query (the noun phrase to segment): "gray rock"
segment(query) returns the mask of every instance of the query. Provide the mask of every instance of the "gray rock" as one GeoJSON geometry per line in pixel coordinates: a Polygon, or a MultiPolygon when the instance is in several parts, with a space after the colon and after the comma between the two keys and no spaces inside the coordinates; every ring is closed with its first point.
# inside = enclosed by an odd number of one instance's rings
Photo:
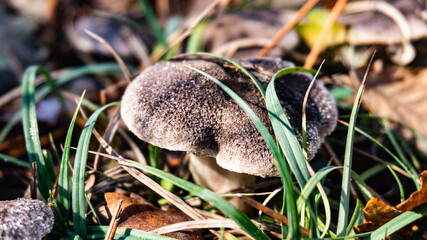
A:
{"type": "Polygon", "coordinates": [[[21,198],[16,200],[4,201],[0,201],[0,239],[10,240],[14,239],[31,240],[41,239],[51,231],[54,223],[54,218],[53,211],[45,204],[39,200],[27,199],[21,198]]]}

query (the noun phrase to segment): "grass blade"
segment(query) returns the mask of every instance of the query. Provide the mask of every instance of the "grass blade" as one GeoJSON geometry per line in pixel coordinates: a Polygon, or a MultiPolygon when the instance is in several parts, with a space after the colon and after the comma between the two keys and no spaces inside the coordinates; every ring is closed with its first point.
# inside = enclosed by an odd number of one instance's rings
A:
{"type": "MultiPolygon", "coordinates": [[[[112,74],[121,73],[121,68],[117,64],[105,63],[101,63],[82,67],[78,67],[73,69],[68,70],[63,76],[55,80],[55,85],[59,86],[81,76],[89,74],[112,74]]],[[[19,122],[21,113],[21,109],[15,113],[5,127],[3,127],[0,133],[0,144],[4,140],[7,135],[18,122],[19,122]]],[[[46,86],[41,86],[38,90],[35,96],[36,103],[49,94],[52,90],[52,85],[46,86]]]]}
{"type": "Polygon", "coordinates": [[[353,230],[353,226],[354,227],[359,224],[360,224],[358,221],[360,218],[361,215],[363,220],[363,213],[362,208],[363,210],[363,205],[359,199],[357,199],[355,209],[353,213],[353,215],[350,221],[346,231],[348,236],[353,230]]]}
{"type": "Polygon", "coordinates": [[[337,236],[342,237],[346,235],[346,230],[349,218],[349,210],[348,212],[350,197],[350,178],[352,166],[353,143],[354,141],[354,132],[356,121],[358,111],[361,103],[361,99],[364,91],[368,72],[372,63],[375,53],[371,57],[369,64],[362,82],[357,93],[353,106],[352,110],[348,129],[347,138],[345,149],[344,164],[341,193],[339,209],[338,221],[337,228],[337,236]]]}
{"type": "Polygon", "coordinates": [[[190,66],[186,66],[189,68],[199,73],[218,84],[226,93],[230,95],[245,112],[251,119],[254,123],[258,130],[264,138],[267,144],[275,159],[281,159],[281,154],[273,138],[267,129],[262,122],[255,113],[244,100],[240,98],[237,94],[221,82],[210,75],[198,69],[194,68],[190,66]]]}
{"type": "Polygon", "coordinates": [[[202,39],[204,31],[206,27],[209,22],[207,21],[202,21],[195,27],[188,39],[188,42],[186,48],[186,52],[189,53],[198,52],[203,51],[203,43],[202,39]]]}
{"type": "Polygon", "coordinates": [[[5,154],[0,153],[0,158],[4,160],[6,162],[10,162],[23,167],[27,168],[31,168],[31,164],[25,161],[9,156],[5,154]]]}
{"type": "MultiPolygon", "coordinates": [[[[407,172],[413,179],[417,179],[418,177],[418,173],[406,157],[398,143],[395,136],[391,130],[389,126],[389,123],[384,121],[385,120],[380,120],[380,123],[385,131],[386,134],[393,147],[394,147],[400,159],[406,167],[409,172],[407,172]]],[[[415,184],[418,190],[419,190],[421,186],[420,185],[417,180],[416,182],[415,180],[415,184]]]]}
{"type": "Polygon", "coordinates": [[[166,38],[164,33],[154,13],[150,7],[146,0],[137,0],[138,3],[141,7],[153,31],[154,36],[155,35],[158,42],[162,47],[167,48],[168,46],[166,38]]]}
{"type": "MultiPolygon", "coordinates": [[[[365,132],[359,128],[355,127],[355,131],[361,134],[376,144],[380,147],[394,159],[403,169],[411,178],[415,184],[416,186],[420,186],[420,184],[418,176],[413,176],[415,175],[411,174],[411,171],[406,164],[405,164],[394,154],[387,148],[377,140],[369,135],[369,134],[365,132]]],[[[349,123],[347,123],[341,120],[338,120],[338,122],[346,126],[349,126],[349,123]]]]}
{"type": "Polygon", "coordinates": [[[405,192],[402,184],[398,176],[394,170],[392,169],[390,165],[387,165],[387,167],[392,174],[395,179],[397,184],[399,188],[400,196],[400,200],[401,202],[405,201],[405,192]]]}
{"type": "Polygon", "coordinates": [[[305,186],[306,182],[311,178],[306,164],[306,159],[304,156],[301,146],[285,113],[276,94],[274,83],[275,84],[276,79],[284,75],[297,72],[303,71],[306,69],[299,67],[293,67],[291,68],[286,68],[279,71],[274,75],[267,88],[266,97],[266,104],[269,116],[278,141],[287,161],[293,172],[301,188],[305,186]]]}
{"type": "Polygon", "coordinates": [[[210,53],[202,52],[197,53],[183,54],[182,54],[176,57],[191,56],[207,56],[217,58],[222,60],[231,64],[241,71],[251,79],[251,80],[256,86],[260,92],[263,98],[265,99],[265,90],[262,85],[254,75],[248,71],[248,70],[238,63],[228,58],[217,55],[210,53]]]}
{"type": "Polygon", "coordinates": [[[54,168],[53,160],[52,155],[50,152],[45,149],[43,149],[42,152],[44,159],[46,167],[47,176],[52,186],[54,185],[56,180],[56,176],[54,168]]]}
{"type": "MultiPolygon", "coordinates": [[[[152,233],[134,229],[118,227],[114,239],[130,239],[163,240],[171,240],[175,238],[172,238],[152,233]]],[[[104,238],[108,230],[108,226],[89,226],[88,229],[88,239],[100,238],[104,238]]]]}
{"type": "Polygon", "coordinates": [[[73,177],[72,184],[73,182],[72,201],[73,221],[74,225],[74,229],[77,234],[83,238],[86,238],[87,234],[86,229],[86,222],[85,191],[84,189],[85,185],[85,172],[90,140],[92,135],[96,120],[101,113],[107,108],[115,105],[119,105],[119,103],[115,102],[106,105],[102,107],[93,113],[87,121],[79,139],[74,165],[73,177]]]}
{"type": "Polygon", "coordinates": [[[35,81],[37,72],[41,71],[45,76],[49,75],[38,66],[31,66],[25,72],[22,81],[22,115],[23,129],[25,137],[25,141],[26,147],[30,161],[30,163],[37,163],[38,188],[43,199],[45,202],[49,197],[49,191],[52,190],[52,186],[47,176],[46,166],[41,148],[36,112],[35,100],[35,81]]]}
{"type": "Polygon", "coordinates": [[[68,225],[69,220],[70,204],[69,193],[70,189],[69,174],[68,170],[69,160],[70,145],[72,137],[72,134],[77,116],[82,102],[84,97],[85,92],[84,91],[78,103],[72,119],[70,124],[68,130],[65,141],[63,153],[61,159],[59,174],[58,179],[58,190],[57,201],[58,207],[64,219],[65,225],[68,225]]]}
{"type": "MultiPolygon", "coordinates": [[[[268,85],[266,93],[266,104],[270,120],[275,134],[285,158],[287,165],[289,165],[293,172],[301,189],[302,189],[310,178],[310,174],[307,167],[306,158],[299,142],[277,96],[275,88],[275,81],[280,77],[287,74],[304,71],[312,72],[310,70],[299,67],[292,67],[279,70],[273,77],[268,85]]],[[[289,189],[285,196],[287,198],[286,202],[292,201],[291,206],[296,208],[295,196],[289,196],[289,189]]],[[[311,219],[311,223],[314,227],[316,224],[317,215],[315,211],[310,211],[311,219]]],[[[307,206],[311,209],[314,204],[310,199],[307,206]]],[[[288,211],[298,211],[298,208],[293,209],[288,204],[288,211]]],[[[316,228],[312,227],[312,234],[317,235],[316,228]]],[[[280,169],[286,166],[281,166],[279,161],[279,169],[280,169]]],[[[288,181],[293,181],[290,175],[288,181]]],[[[291,224],[290,229],[291,231],[291,224]]]]}
{"type": "Polygon", "coordinates": [[[329,166],[321,169],[317,171],[315,175],[312,176],[302,190],[298,199],[297,200],[297,204],[299,209],[301,208],[304,203],[308,200],[310,195],[316,187],[316,184],[326,177],[329,173],[333,171],[338,169],[342,169],[342,167],[333,167],[329,166]]]}

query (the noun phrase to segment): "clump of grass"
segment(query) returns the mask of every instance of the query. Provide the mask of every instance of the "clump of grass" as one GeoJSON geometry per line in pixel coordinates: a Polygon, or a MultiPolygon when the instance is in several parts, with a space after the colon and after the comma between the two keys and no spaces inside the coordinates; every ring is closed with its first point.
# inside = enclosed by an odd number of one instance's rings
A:
{"type": "MultiPolygon", "coordinates": [[[[281,239],[302,239],[301,226],[310,231],[303,236],[315,239],[322,238],[353,238],[365,236],[369,239],[382,239],[427,214],[427,205],[423,205],[410,212],[405,212],[373,232],[356,235],[352,228],[362,222],[364,203],[374,195],[364,182],[365,177],[389,168],[398,185],[403,200],[405,192],[396,172],[405,174],[411,178],[419,189],[417,170],[406,156],[387,124],[382,125],[397,155],[367,133],[356,127],[356,121],[367,76],[366,73],[355,99],[348,124],[343,122],[348,128],[345,150],[344,166],[327,166],[310,175],[303,146],[301,147],[276,94],[274,83],[281,76],[301,71],[314,73],[313,70],[297,67],[282,69],[275,74],[265,90],[257,80],[248,70],[232,60],[207,53],[197,53],[192,55],[204,55],[219,58],[231,64],[248,76],[258,89],[265,100],[274,134],[270,133],[246,102],[219,80],[195,68],[188,67],[203,75],[216,83],[233,98],[252,120],[264,138],[278,166],[283,192],[279,212],[288,217],[288,225],[281,224],[281,239]],[[387,152],[396,161],[399,166],[390,163],[360,176],[352,170],[353,143],[356,132],[368,138],[387,152]],[[333,171],[343,171],[340,199],[335,199],[331,196],[323,195],[316,188],[317,184],[322,183],[333,171]],[[351,196],[350,191],[351,182],[355,183],[363,199],[359,199],[357,195],[351,196]],[[331,229],[331,205],[337,213],[336,229],[331,229]],[[350,204],[350,196],[356,203],[352,210],[350,204]]],[[[85,185],[90,141],[98,118],[108,108],[120,103],[112,103],[99,107],[85,101],[82,94],[69,125],[60,164],[59,175],[55,174],[52,167],[53,163],[49,154],[44,154],[40,144],[35,106],[38,101],[53,91],[59,99],[63,99],[58,86],[84,74],[97,73],[119,73],[120,66],[113,64],[96,64],[70,70],[54,81],[47,71],[38,66],[28,68],[23,78],[22,95],[23,104],[22,113],[23,128],[30,163],[2,154],[1,158],[28,168],[37,166],[38,189],[44,201],[52,204],[55,212],[55,227],[52,235],[60,236],[64,239],[86,239],[103,238],[107,234],[108,226],[89,226],[87,222],[87,206],[93,209],[85,191],[85,185]],[[87,106],[93,111],[80,134],[73,168],[70,163],[71,140],[80,106],[87,106]],[[35,80],[37,73],[41,73],[51,85],[41,87],[35,92],[35,80]],[[57,184],[56,196],[52,194],[57,184]]],[[[216,193],[157,168],[158,148],[148,149],[151,166],[123,158],[97,134],[94,135],[109,154],[97,153],[96,154],[116,160],[125,170],[155,192],[189,214],[196,220],[205,218],[185,203],[182,199],[164,189],[154,180],[160,179],[165,180],[211,204],[250,236],[256,239],[270,239],[263,230],[260,223],[251,219],[216,193]]],[[[145,0],[138,0],[146,15],[159,46],[164,49],[168,47],[165,35],[145,0]]],[[[133,239],[171,239],[160,235],[131,229],[118,229],[115,236],[133,239]]],[[[21,112],[17,112],[10,122],[0,131],[0,143],[4,140],[11,129],[19,120],[21,112]]],[[[200,34],[196,31],[187,51],[193,51],[198,49],[200,34]]],[[[228,239],[236,238],[227,232],[220,233],[214,232],[216,236],[228,239]]]]}
{"type": "MultiPolygon", "coordinates": [[[[360,176],[351,170],[351,161],[352,147],[355,132],[361,133],[390,153],[407,175],[414,179],[414,183],[418,188],[419,184],[414,178],[416,171],[409,160],[402,160],[403,152],[399,152],[398,157],[376,140],[356,127],[356,117],[363,91],[363,82],[355,99],[348,129],[344,167],[326,166],[310,176],[303,151],[281,106],[275,93],[274,81],[281,76],[300,71],[313,71],[297,67],[283,69],[274,75],[266,91],[262,88],[257,79],[241,66],[229,59],[220,58],[234,65],[248,76],[257,86],[264,97],[274,132],[273,137],[249,106],[234,92],[215,78],[197,69],[193,69],[215,82],[237,102],[253,121],[264,138],[275,159],[281,175],[280,179],[284,188],[282,213],[289,218],[289,226],[282,225],[282,239],[301,239],[300,226],[309,229],[311,238],[353,238],[366,235],[368,239],[382,239],[427,214],[427,207],[423,205],[413,211],[404,213],[373,232],[356,235],[352,229],[359,223],[362,216],[363,202],[372,197],[372,194],[360,176]],[[339,201],[330,198],[321,200],[320,193],[316,189],[316,184],[321,183],[332,171],[343,170],[342,193],[339,201]],[[337,231],[330,229],[331,219],[323,219],[324,214],[330,215],[329,201],[335,202],[338,209],[337,231]],[[350,209],[350,181],[356,183],[364,199],[356,198],[356,207],[350,209]],[[294,177],[299,185],[293,185],[294,177]],[[325,212],[319,211],[325,208],[325,212]]],[[[87,158],[89,153],[89,144],[96,120],[104,110],[120,103],[111,103],[101,107],[89,117],[83,130],[80,135],[72,173],[72,182],[69,173],[70,142],[78,111],[83,101],[83,95],[79,100],[77,108],[71,121],[64,145],[58,176],[47,166],[54,163],[45,163],[52,160],[42,150],[39,141],[35,103],[42,89],[46,95],[50,89],[57,89],[58,80],[54,82],[46,71],[39,67],[30,67],[23,78],[23,124],[30,161],[37,164],[38,189],[44,201],[52,203],[56,215],[55,234],[65,234],[64,239],[89,239],[106,236],[107,226],[88,226],[86,219],[88,199],[84,190],[87,158]],[[44,87],[35,94],[34,80],[39,71],[51,82],[50,88],[44,87]],[[58,181],[57,196],[51,196],[55,182],[50,176],[54,176],[58,181]]],[[[116,156],[102,155],[117,160],[119,164],[130,169],[140,169],[153,177],[166,180],[211,204],[234,222],[248,234],[256,239],[269,239],[258,226],[243,213],[238,210],[220,196],[204,188],[182,179],[160,169],[122,158],[116,152],[116,156]]],[[[170,239],[159,235],[134,230],[122,229],[117,236],[126,236],[138,239],[170,239]]],[[[0,157],[25,167],[32,167],[27,162],[2,154],[0,157]]],[[[152,149],[150,159],[157,159],[158,153],[152,149]]],[[[399,179],[393,170],[397,167],[388,166],[399,183],[399,179]]],[[[397,149],[399,144],[395,140],[392,145],[397,149]]],[[[403,193],[403,186],[399,184],[399,188],[403,193]]],[[[391,129],[387,134],[391,139],[391,129]]],[[[81,70],[73,76],[82,74],[81,70]]],[[[115,65],[114,70],[119,70],[115,65]]],[[[113,69],[111,64],[109,70],[113,69]]]]}

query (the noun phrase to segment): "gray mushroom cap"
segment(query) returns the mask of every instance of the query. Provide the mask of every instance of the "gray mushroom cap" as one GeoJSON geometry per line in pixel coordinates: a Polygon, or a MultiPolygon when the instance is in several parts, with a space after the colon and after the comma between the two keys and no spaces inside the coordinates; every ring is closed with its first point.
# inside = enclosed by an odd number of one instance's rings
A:
{"type": "MultiPolygon", "coordinates": [[[[278,176],[279,174],[271,154],[264,140],[250,119],[231,97],[212,81],[187,67],[191,66],[205,72],[221,81],[229,87],[248,103],[265,125],[272,131],[264,101],[258,90],[249,78],[234,67],[217,59],[209,58],[201,59],[185,59],[160,62],[148,68],[131,82],[122,98],[121,114],[125,123],[132,132],[141,139],[152,144],[166,149],[190,152],[194,154],[215,157],[220,166],[231,171],[260,176],[278,176]]],[[[316,81],[308,99],[307,110],[307,125],[308,153],[310,160],[314,156],[326,136],[335,128],[337,116],[337,109],[334,100],[321,81],[316,81]]],[[[301,143],[301,122],[302,102],[312,76],[308,74],[291,74],[278,79],[276,85],[276,91],[284,109],[301,143]]],[[[266,87],[272,76],[280,69],[293,66],[292,63],[278,59],[267,58],[246,60],[240,62],[266,87]]]]}

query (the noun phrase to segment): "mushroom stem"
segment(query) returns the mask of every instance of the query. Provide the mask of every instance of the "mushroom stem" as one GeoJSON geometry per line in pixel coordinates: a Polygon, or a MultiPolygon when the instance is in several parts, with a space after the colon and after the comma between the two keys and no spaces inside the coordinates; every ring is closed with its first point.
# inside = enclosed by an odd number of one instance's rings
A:
{"type": "MultiPolygon", "coordinates": [[[[216,159],[212,157],[195,155],[191,153],[190,155],[189,168],[195,183],[211,190],[217,193],[230,193],[230,191],[246,186],[251,186],[255,184],[256,178],[255,176],[242,173],[233,172],[225,169],[221,167],[216,163],[216,159]]],[[[247,205],[241,200],[237,197],[231,197],[229,201],[240,210],[246,213],[250,212],[251,208],[247,205]]]]}

